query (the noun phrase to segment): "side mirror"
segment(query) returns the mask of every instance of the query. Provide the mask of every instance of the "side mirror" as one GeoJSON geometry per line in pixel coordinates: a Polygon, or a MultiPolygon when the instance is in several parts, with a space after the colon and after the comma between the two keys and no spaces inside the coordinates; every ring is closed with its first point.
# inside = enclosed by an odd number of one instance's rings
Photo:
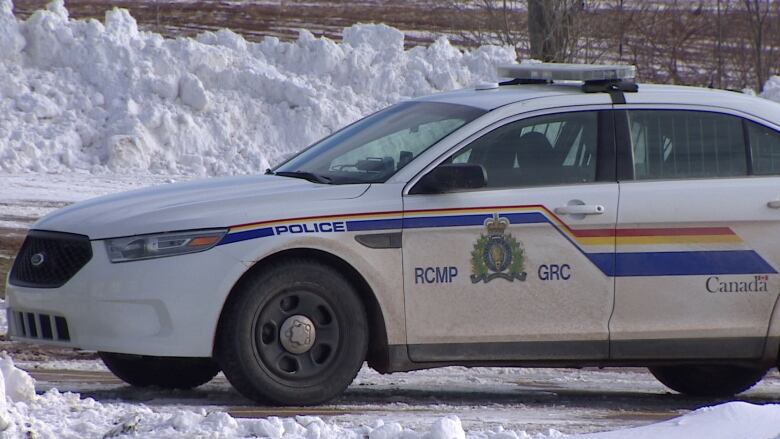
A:
{"type": "Polygon", "coordinates": [[[482,165],[466,163],[451,163],[440,165],[424,176],[417,183],[410,192],[410,194],[427,194],[444,193],[458,190],[483,188],[487,186],[487,178],[485,170],[482,165]]]}

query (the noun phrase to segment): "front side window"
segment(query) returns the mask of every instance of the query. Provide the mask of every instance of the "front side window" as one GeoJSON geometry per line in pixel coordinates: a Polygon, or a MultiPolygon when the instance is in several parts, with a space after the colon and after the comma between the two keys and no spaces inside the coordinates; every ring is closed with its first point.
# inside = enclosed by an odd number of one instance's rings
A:
{"type": "Polygon", "coordinates": [[[748,132],[753,161],[753,173],[756,175],[776,175],[780,174],[780,133],[752,122],[747,122],[748,132]]]}
{"type": "Polygon", "coordinates": [[[747,175],[747,158],[741,118],[723,114],[695,111],[661,110],[633,110],[628,112],[633,153],[635,180],[658,179],[709,178],[741,176],[747,175]]]}
{"type": "Polygon", "coordinates": [[[433,102],[405,102],[388,108],[365,118],[320,141],[275,169],[275,173],[303,173],[316,176],[318,182],[337,184],[384,182],[420,154],[457,129],[485,113],[485,110],[463,105],[433,102]]]}
{"type": "Polygon", "coordinates": [[[449,159],[450,163],[468,163],[482,165],[486,172],[488,188],[524,187],[592,182],[596,180],[596,156],[598,135],[598,113],[593,111],[555,114],[526,119],[505,125],[481,137],[449,159]]]}

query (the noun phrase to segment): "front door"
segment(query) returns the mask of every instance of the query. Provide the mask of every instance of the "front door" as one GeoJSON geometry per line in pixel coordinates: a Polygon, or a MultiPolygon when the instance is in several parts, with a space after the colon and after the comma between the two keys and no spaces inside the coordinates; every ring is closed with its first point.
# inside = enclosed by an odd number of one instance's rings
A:
{"type": "Polygon", "coordinates": [[[448,158],[445,163],[470,163],[484,166],[489,187],[477,190],[440,194],[421,194],[404,196],[403,249],[405,301],[410,359],[417,361],[497,360],[606,358],[608,354],[608,320],[613,306],[613,281],[610,276],[614,254],[614,231],[617,214],[618,187],[614,180],[614,156],[597,150],[611,147],[612,135],[600,135],[599,130],[611,112],[583,111],[542,116],[511,122],[485,134],[448,158]]]}

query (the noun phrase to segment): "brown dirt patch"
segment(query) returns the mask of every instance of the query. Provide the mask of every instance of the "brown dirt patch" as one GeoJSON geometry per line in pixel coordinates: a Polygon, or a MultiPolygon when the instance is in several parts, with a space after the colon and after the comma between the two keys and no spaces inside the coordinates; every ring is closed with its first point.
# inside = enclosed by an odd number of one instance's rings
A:
{"type": "Polygon", "coordinates": [[[20,247],[27,231],[23,229],[16,229],[0,228],[0,298],[5,298],[5,282],[14,260],[14,258],[20,247]]]}
{"type": "Polygon", "coordinates": [[[96,352],[78,350],[71,348],[64,348],[52,346],[47,346],[7,340],[7,336],[0,336],[0,351],[4,351],[16,361],[42,361],[65,360],[94,360],[98,358],[96,352]]]}

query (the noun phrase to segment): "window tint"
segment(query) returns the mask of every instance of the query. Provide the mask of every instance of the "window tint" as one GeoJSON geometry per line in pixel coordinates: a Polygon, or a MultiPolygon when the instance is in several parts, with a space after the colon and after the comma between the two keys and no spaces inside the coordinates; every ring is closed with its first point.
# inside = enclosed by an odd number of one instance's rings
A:
{"type": "Polygon", "coordinates": [[[753,161],[753,173],[757,175],[771,175],[780,174],[780,133],[752,122],[748,122],[748,132],[753,161]]]}
{"type": "Polygon", "coordinates": [[[597,112],[574,112],[532,118],[510,123],[491,132],[478,139],[451,158],[449,162],[480,164],[485,168],[487,176],[487,186],[491,188],[532,186],[566,184],[594,181],[596,176],[597,122],[597,112]]]}
{"type": "Polygon", "coordinates": [[[485,113],[485,110],[463,105],[432,102],[410,101],[395,105],[365,118],[320,141],[273,170],[279,172],[303,172],[315,174],[334,184],[365,183],[376,183],[385,181],[427,149],[457,129],[485,113]]]}
{"type": "Polygon", "coordinates": [[[747,174],[746,153],[741,119],[733,116],[697,111],[642,110],[628,112],[630,125],[636,179],[672,179],[741,176],[747,174]]]}

